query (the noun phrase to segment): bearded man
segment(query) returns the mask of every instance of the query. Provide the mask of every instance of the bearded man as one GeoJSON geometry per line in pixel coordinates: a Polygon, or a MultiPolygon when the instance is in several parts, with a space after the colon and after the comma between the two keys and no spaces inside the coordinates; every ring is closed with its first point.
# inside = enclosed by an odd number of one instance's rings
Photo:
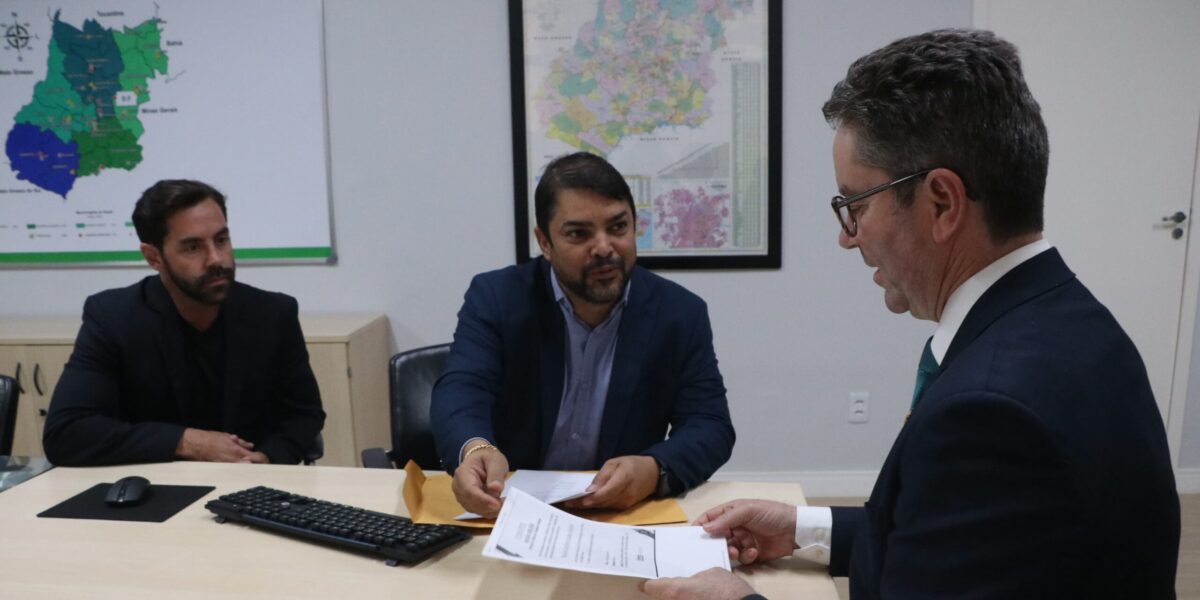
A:
{"type": "Polygon", "coordinates": [[[529,262],[475,276],[466,294],[445,371],[432,391],[431,422],[442,463],[454,475],[453,488],[459,502],[469,511],[488,517],[498,514],[505,473],[510,469],[599,470],[586,497],[571,501],[571,506],[625,508],[650,495],[673,497],[704,482],[730,457],[735,438],[724,387],[713,348],[711,326],[704,301],[682,287],[636,265],[636,210],[629,186],[618,171],[601,157],[582,152],[559,157],[548,165],[535,190],[535,234],[543,255],[529,262]]]}
{"type": "Polygon", "coordinates": [[[83,322],[71,356],[55,389],[44,429],[43,443],[47,458],[55,464],[77,466],[189,460],[260,463],[296,463],[319,454],[319,436],[325,417],[298,319],[296,299],[235,282],[235,265],[223,194],[205,183],[187,180],[163,180],[148,188],[137,202],[132,217],[144,259],[157,273],[129,287],[103,291],[85,300],[83,322]]]}

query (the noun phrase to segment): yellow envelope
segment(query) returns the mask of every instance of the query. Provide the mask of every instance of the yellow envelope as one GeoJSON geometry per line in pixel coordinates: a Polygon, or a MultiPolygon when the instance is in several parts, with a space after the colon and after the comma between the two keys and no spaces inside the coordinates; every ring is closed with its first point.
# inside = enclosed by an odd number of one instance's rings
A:
{"type": "MultiPolygon", "coordinates": [[[[449,475],[441,474],[427,477],[416,463],[409,461],[405,467],[406,476],[403,491],[403,496],[411,517],[415,523],[430,524],[445,524],[463,527],[490,528],[495,524],[493,519],[457,520],[453,518],[467,511],[456,500],[451,487],[452,480],[449,475]]],[[[568,511],[581,517],[600,522],[627,525],[650,525],[687,522],[687,517],[674,499],[647,499],[626,510],[596,509],[568,511]]]]}

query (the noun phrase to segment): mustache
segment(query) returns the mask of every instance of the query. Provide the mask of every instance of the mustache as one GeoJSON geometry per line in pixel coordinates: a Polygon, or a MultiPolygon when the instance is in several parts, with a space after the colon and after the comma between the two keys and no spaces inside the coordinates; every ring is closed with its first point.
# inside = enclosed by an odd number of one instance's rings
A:
{"type": "Polygon", "coordinates": [[[588,263],[582,270],[582,274],[585,276],[595,270],[609,267],[613,267],[619,269],[623,269],[623,262],[619,256],[614,255],[606,258],[598,258],[588,263]]]}
{"type": "Polygon", "coordinates": [[[216,279],[223,278],[227,279],[231,281],[234,279],[235,267],[224,267],[219,265],[210,268],[199,280],[198,283],[202,285],[206,284],[216,279]]]}

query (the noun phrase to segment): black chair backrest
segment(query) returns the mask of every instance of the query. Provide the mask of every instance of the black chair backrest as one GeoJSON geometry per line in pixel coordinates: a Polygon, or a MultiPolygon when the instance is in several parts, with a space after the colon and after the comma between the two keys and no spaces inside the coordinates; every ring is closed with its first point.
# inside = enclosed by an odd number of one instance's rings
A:
{"type": "Polygon", "coordinates": [[[389,382],[393,451],[388,455],[402,467],[410,458],[424,469],[437,470],[441,467],[430,425],[431,394],[434,385],[444,370],[450,347],[448,343],[401,352],[391,358],[389,366],[389,382]]]}
{"type": "Polygon", "coordinates": [[[7,456],[11,455],[15,432],[19,391],[15,379],[0,374],[0,455],[7,456]]]}

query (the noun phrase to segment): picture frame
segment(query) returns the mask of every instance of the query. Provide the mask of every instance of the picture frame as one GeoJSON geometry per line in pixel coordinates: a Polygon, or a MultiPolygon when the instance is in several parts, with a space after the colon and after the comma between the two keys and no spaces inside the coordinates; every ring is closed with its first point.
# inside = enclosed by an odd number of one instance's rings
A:
{"type": "Polygon", "coordinates": [[[509,0],[509,17],[514,169],[514,214],[517,263],[541,254],[534,235],[533,193],[542,170],[555,157],[581,150],[605,156],[629,181],[636,208],[638,263],[650,269],[776,269],[781,267],[781,0],[720,0],[703,8],[697,3],[609,2],[602,0],[509,0]]]}

